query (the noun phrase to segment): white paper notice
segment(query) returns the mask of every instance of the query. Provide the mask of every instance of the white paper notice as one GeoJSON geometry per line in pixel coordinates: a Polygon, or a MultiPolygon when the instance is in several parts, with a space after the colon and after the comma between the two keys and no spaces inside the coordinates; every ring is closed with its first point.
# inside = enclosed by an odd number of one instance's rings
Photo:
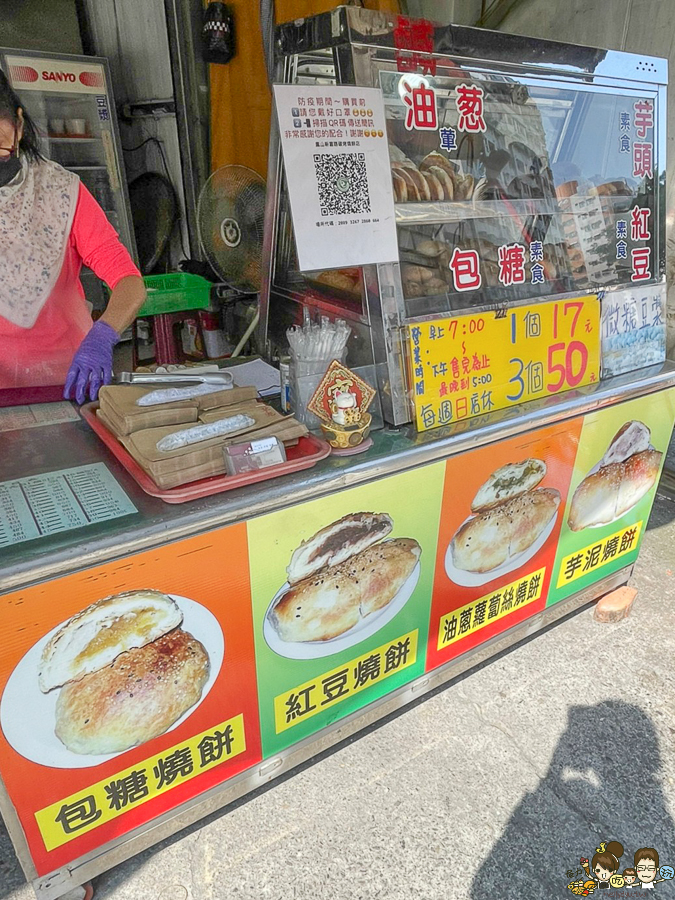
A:
{"type": "Polygon", "coordinates": [[[300,270],[307,271],[398,261],[398,248],[383,99],[380,89],[348,86],[332,87],[313,85],[274,85],[274,93],[300,270]]]}
{"type": "Polygon", "coordinates": [[[666,357],[666,284],[637,287],[605,293],[601,301],[602,319],[601,347],[602,353],[602,377],[620,374],[648,366],[662,363],[666,357]]]}

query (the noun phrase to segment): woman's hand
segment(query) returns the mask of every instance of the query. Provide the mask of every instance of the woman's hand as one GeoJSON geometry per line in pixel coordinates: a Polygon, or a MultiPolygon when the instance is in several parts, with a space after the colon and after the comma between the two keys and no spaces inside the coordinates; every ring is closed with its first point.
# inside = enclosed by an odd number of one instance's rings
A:
{"type": "Polygon", "coordinates": [[[87,398],[95,400],[102,385],[112,382],[113,362],[113,349],[119,340],[119,334],[110,325],[99,319],[83,340],[75,354],[67,375],[64,393],[65,399],[74,399],[81,405],[87,398]]]}
{"type": "Polygon", "coordinates": [[[120,280],[112,291],[106,310],[83,340],[74,357],[67,376],[64,394],[65,399],[75,399],[80,405],[87,399],[96,400],[101,386],[112,382],[113,366],[113,349],[119,340],[119,336],[134,320],[146,297],[144,282],[140,276],[126,276],[120,280]]]}

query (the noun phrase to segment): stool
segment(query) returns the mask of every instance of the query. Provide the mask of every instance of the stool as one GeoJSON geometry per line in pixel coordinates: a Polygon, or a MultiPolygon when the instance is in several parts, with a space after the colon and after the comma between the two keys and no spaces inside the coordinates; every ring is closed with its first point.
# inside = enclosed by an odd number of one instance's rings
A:
{"type": "Polygon", "coordinates": [[[201,341],[201,345],[205,348],[204,338],[199,310],[158,314],[153,317],[153,321],[155,348],[155,360],[158,365],[163,365],[179,363],[184,361],[184,354],[181,343],[181,339],[175,331],[187,320],[192,319],[197,321],[197,332],[201,341]]]}

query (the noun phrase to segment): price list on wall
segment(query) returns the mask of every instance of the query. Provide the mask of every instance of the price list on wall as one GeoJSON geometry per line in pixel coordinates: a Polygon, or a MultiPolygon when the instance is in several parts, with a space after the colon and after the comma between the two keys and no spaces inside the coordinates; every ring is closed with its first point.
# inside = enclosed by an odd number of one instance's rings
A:
{"type": "Polygon", "coordinates": [[[411,379],[418,431],[427,430],[538,398],[549,396],[598,381],[600,376],[600,303],[596,295],[546,302],[407,325],[410,355],[411,379]]]}
{"type": "Polygon", "coordinates": [[[135,513],[136,508],[102,462],[0,483],[0,548],[135,513]]]}

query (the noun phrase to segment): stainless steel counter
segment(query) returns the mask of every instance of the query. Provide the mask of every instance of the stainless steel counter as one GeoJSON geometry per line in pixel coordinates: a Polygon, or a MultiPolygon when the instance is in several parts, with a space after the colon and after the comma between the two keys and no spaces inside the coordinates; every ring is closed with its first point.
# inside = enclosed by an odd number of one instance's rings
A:
{"type": "Polygon", "coordinates": [[[0,482],[94,462],[104,462],[137,507],[137,514],[31,541],[0,550],[0,591],[10,590],[227,524],[403,470],[426,464],[551,423],[577,416],[595,409],[675,386],[675,362],[648,368],[583,389],[459,423],[419,435],[404,430],[387,430],[374,434],[374,446],[362,456],[340,459],[332,457],[310,470],[181,505],[170,505],[144,494],[83,421],[0,433],[0,482]]]}

